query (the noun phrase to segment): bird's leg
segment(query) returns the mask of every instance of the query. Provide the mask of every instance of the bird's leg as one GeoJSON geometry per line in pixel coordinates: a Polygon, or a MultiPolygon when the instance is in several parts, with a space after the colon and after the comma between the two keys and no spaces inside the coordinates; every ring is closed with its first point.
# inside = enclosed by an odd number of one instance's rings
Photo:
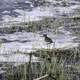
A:
{"type": "Polygon", "coordinates": [[[47,48],[50,49],[50,45],[51,44],[47,43],[47,48]]]}
{"type": "Polygon", "coordinates": [[[46,43],[47,47],[48,50],[48,43],[46,43]]]}
{"type": "Polygon", "coordinates": [[[55,48],[55,40],[53,43],[53,48],[55,48]]]}

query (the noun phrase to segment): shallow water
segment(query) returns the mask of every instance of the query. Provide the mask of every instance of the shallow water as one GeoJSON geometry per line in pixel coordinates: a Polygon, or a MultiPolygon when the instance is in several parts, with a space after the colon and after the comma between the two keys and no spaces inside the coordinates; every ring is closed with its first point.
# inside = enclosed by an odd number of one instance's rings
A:
{"type": "MultiPolygon", "coordinates": [[[[0,52],[1,56],[0,61],[3,62],[1,61],[6,61],[7,59],[6,60],[2,54],[12,54],[17,51],[19,50],[21,52],[27,52],[36,51],[37,49],[46,48],[56,48],[67,49],[71,48],[76,47],[79,45],[79,42],[74,43],[76,42],[72,41],[78,37],[76,36],[74,36],[71,31],[67,31],[65,28],[66,23],[65,25],[61,27],[61,26],[58,28],[60,33],[56,34],[48,31],[46,32],[50,38],[54,41],[55,41],[55,45],[53,44],[47,45],[47,44],[44,40],[43,34],[38,34],[41,32],[37,31],[36,32],[38,33],[28,32],[24,32],[26,31],[21,32],[17,32],[9,34],[0,35],[0,43],[1,41],[0,52]],[[63,34],[60,34],[61,33],[63,34]]],[[[25,8],[25,10],[23,10],[18,7],[13,9],[12,12],[11,14],[11,12],[9,8],[6,8],[9,10],[5,10],[4,7],[2,11],[1,9],[1,16],[2,20],[0,26],[0,27],[4,28],[2,27],[10,27],[12,26],[8,24],[15,22],[15,24],[20,22],[24,22],[25,19],[25,22],[33,21],[37,21],[41,20],[45,17],[49,17],[62,18],[76,16],[76,15],[79,16],[79,12],[78,12],[80,9],[80,2],[78,1],[67,1],[67,5],[65,7],[62,3],[62,1],[55,1],[49,0],[51,1],[45,0],[51,3],[44,3],[44,5],[36,6],[31,3],[33,7],[29,7],[29,8],[33,9],[29,11],[29,10],[25,8]],[[14,14],[14,16],[10,15],[13,14],[15,12],[19,15],[15,16],[14,14]]],[[[11,60],[8,61],[15,61],[18,59],[19,61],[19,56],[18,58],[16,54],[15,60],[12,59],[11,57],[15,56],[13,55],[12,55],[7,57],[11,59],[11,60]]],[[[22,61],[24,61],[23,58],[22,61]]]]}

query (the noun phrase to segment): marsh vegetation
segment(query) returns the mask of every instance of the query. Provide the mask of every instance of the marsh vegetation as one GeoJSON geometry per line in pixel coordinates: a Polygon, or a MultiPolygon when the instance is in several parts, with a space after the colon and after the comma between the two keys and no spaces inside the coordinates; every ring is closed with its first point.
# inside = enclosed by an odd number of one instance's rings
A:
{"type": "Polygon", "coordinates": [[[0,21],[0,80],[80,80],[80,2],[78,1],[72,0],[68,1],[56,0],[55,1],[51,0],[29,0],[31,1],[22,0],[18,1],[20,0],[13,1],[13,0],[9,3],[8,1],[4,0],[3,2],[7,1],[6,2],[5,6],[7,6],[6,8],[2,7],[1,12],[1,19],[3,19],[3,21],[0,21]],[[52,40],[50,41],[55,43],[54,44],[52,43],[48,44],[45,40],[43,34],[45,34],[52,40]]]}

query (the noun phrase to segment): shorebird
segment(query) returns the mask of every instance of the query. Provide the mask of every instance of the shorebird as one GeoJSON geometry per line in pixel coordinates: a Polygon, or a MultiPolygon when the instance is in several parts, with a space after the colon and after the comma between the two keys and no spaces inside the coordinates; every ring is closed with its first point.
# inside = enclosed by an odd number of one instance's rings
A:
{"type": "Polygon", "coordinates": [[[47,36],[47,34],[43,34],[43,35],[45,38],[45,42],[47,42],[49,44],[53,43],[52,39],[47,36]]]}

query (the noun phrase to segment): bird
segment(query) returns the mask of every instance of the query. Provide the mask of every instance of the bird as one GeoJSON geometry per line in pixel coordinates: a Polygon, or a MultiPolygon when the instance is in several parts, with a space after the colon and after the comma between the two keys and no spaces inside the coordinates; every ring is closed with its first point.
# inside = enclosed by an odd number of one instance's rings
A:
{"type": "Polygon", "coordinates": [[[44,38],[45,38],[45,42],[47,42],[49,44],[53,43],[52,39],[47,36],[47,34],[43,34],[44,38]]]}

